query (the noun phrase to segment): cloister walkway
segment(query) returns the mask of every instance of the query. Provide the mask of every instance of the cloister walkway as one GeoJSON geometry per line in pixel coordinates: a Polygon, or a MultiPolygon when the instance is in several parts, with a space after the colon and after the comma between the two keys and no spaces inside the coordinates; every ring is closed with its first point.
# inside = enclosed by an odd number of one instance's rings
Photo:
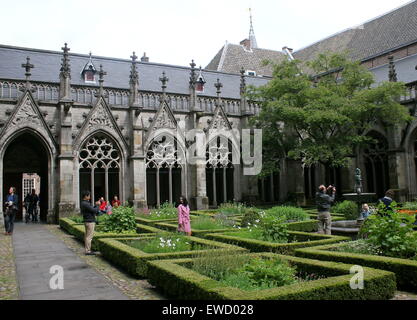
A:
{"type": "Polygon", "coordinates": [[[42,224],[32,224],[16,223],[13,235],[13,243],[17,277],[19,289],[19,299],[24,300],[101,300],[128,300],[129,298],[125,295],[108,280],[102,275],[98,273],[83,261],[58,238],[53,234],[42,224]],[[58,276],[61,269],[63,272],[63,289],[59,288],[60,282],[58,276]]]}

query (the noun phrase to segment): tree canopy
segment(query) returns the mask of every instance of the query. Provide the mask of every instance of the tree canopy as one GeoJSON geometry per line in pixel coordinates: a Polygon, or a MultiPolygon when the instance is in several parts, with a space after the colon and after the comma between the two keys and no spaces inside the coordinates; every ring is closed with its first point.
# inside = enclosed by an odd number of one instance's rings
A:
{"type": "Polygon", "coordinates": [[[321,163],[325,165],[338,167],[346,166],[356,147],[364,146],[375,141],[365,134],[375,125],[394,126],[403,124],[411,119],[407,108],[398,102],[398,97],[406,91],[404,83],[387,81],[376,84],[372,73],[358,63],[350,60],[343,54],[321,54],[313,61],[303,64],[300,60],[285,61],[274,66],[273,78],[267,85],[257,88],[251,87],[249,93],[250,98],[260,102],[261,112],[251,119],[251,123],[258,128],[263,129],[263,138],[264,156],[263,173],[266,174],[276,170],[279,160],[283,157],[289,157],[301,161],[306,165],[321,163]]]}

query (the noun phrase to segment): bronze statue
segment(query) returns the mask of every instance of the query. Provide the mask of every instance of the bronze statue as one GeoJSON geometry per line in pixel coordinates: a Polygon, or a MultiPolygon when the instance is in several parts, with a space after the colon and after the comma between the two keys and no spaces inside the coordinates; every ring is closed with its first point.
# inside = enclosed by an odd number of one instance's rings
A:
{"type": "Polygon", "coordinates": [[[355,191],[357,194],[361,194],[362,192],[362,185],[361,170],[358,168],[356,168],[355,173],[355,191]]]}

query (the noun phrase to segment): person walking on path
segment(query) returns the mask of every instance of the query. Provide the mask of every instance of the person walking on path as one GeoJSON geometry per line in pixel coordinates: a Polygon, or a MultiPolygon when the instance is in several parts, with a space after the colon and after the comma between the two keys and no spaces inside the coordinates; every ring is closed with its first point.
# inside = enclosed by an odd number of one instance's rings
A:
{"type": "Polygon", "coordinates": [[[84,239],[85,247],[85,255],[95,255],[95,253],[91,251],[91,244],[94,234],[95,223],[96,219],[96,215],[99,215],[100,211],[99,207],[100,201],[95,202],[96,206],[92,206],[90,202],[91,197],[91,193],[88,191],[82,191],[82,200],[80,206],[81,213],[83,217],[85,228],[85,235],[84,239]]]}
{"type": "Polygon", "coordinates": [[[14,187],[10,187],[9,192],[9,193],[6,198],[6,208],[4,216],[5,226],[5,234],[8,235],[12,235],[14,227],[14,222],[18,208],[18,197],[16,193],[16,188],[14,187]]]}
{"type": "Polygon", "coordinates": [[[323,234],[331,235],[331,219],[330,210],[331,206],[335,199],[336,188],[330,185],[327,189],[324,185],[320,185],[317,193],[316,194],[316,201],[318,213],[318,233],[323,234]],[[332,194],[331,196],[325,193],[327,192],[332,194]]]}
{"type": "Polygon", "coordinates": [[[190,214],[190,208],[189,208],[187,199],[185,197],[181,196],[179,200],[180,203],[178,207],[178,231],[183,232],[184,232],[189,236],[191,236],[190,214]]]}
{"type": "Polygon", "coordinates": [[[36,190],[32,188],[32,192],[29,197],[29,217],[32,216],[32,222],[36,222],[37,220],[37,207],[39,200],[38,194],[37,196],[36,194],[36,190]]]}

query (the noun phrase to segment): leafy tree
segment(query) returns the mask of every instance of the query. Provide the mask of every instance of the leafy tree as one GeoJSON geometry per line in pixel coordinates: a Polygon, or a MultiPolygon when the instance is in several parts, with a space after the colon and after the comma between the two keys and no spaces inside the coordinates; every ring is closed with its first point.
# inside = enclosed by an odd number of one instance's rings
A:
{"type": "Polygon", "coordinates": [[[287,156],[296,160],[301,160],[305,165],[320,164],[338,167],[347,165],[349,159],[355,152],[355,148],[375,142],[367,133],[373,125],[394,126],[401,125],[412,119],[407,109],[399,103],[397,98],[404,93],[405,87],[401,82],[383,82],[376,85],[372,74],[358,62],[350,61],[345,54],[321,54],[313,61],[303,64],[299,61],[286,61],[274,66],[273,78],[267,85],[257,88],[250,87],[249,97],[260,102],[261,108],[259,115],[250,119],[253,126],[263,129],[264,163],[263,174],[268,174],[278,167],[279,159],[287,156]]]}

